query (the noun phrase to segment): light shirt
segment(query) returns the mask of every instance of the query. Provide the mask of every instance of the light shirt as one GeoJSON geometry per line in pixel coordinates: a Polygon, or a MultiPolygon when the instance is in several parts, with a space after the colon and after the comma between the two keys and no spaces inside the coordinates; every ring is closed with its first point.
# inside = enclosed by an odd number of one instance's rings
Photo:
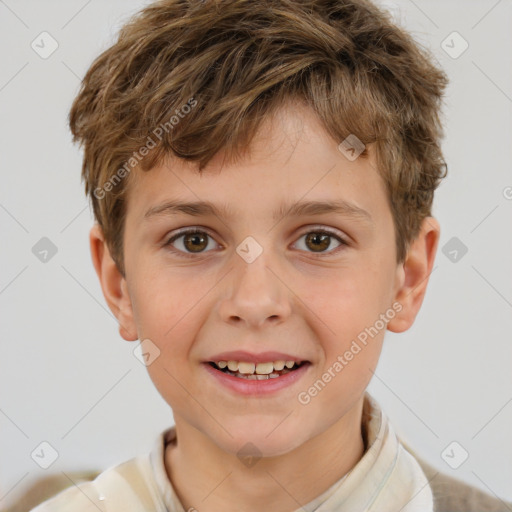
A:
{"type": "MultiPolygon", "coordinates": [[[[433,497],[429,483],[418,462],[401,444],[386,416],[370,394],[366,391],[363,404],[362,429],[367,449],[362,457],[352,469],[324,492],[309,503],[297,508],[296,512],[326,512],[343,511],[354,512],[433,512],[433,497]]],[[[186,512],[179,500],[168,476],[164,464],[165,446],[176,438],[175,426],[171,426],[159,435],[151,452],[134,458],[105,470],[92,481],[82,483],[65,490],[34,508],[31,512],[98,512],[186,512]]]]}

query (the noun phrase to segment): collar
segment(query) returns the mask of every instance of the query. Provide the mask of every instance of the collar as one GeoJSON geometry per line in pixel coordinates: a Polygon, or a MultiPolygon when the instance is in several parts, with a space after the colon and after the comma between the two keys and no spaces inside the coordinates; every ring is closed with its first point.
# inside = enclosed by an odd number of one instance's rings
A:
{"type": "MultiPolygon", "coordinates": [[[[433,512],[433,498],[429,483],[420,466],[411,454],[406,451],[398,439],[394,430],[376,400],[366,391],[364,397],[361,427],[366,450],[359,462],[344,476],[319,496],[295,512],[331,512],[337,510],[354,510],[371,512],[433,512]]],[[[169,512],[185,512],[166,473],[164,462],[165,446],[176,439],[175,426],[171,426],[159,435],[150,454],[150,459],[155,481],[163,501],[169,512]]]]}

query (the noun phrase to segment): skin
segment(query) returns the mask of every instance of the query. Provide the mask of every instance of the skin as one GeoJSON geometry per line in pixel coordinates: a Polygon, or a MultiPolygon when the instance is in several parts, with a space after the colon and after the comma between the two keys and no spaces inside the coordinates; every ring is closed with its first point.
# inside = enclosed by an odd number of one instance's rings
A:
{"type": "Polygon", "coordinates": [[[283,106],[272,121],[266,121],[252,142],[249,154],[239,161],[223,165],[221,151],[199,176],[194,165],[176,159],[136,175],[128,194],[124,244],[125,278],[121,275],[111,257],[100,229],[95,224],[90,233],[91,254],[107,303],[118,320],[120,335],[127,341],[150,339],[162,352],[147,368],[151,379],[174,413],[178,443],[167,446],[164,460],[169,477],[186,511],[192,507],[203,512],[293,511],[317,497],[354,467],[364,453],[361,419],[364,394],[381,353],[385,327],[305,406],[296,397],[319,379],[350,346],[364,328],[370,326],[397,301],[402,309],[386,325],[392,333],[409,330],[422,304],[438,244],[441,227],[433,217],[426,218],[403,263],[396,263],[393,222],[383,181],[376,170],[371,146],[368,156],[351,162],[337,149],[338,143],[328,136],[311,110],[301,105],[283,106]],[[276,350],[297,355],[313,363],[302,380],[270,397],[242,397],[218,385],[200,363],[216,353],[239,349],[257,352],[276,350]],[[284,202],[288,205],[301,200],[336,200],[342,198],[369,212],[373,225],[337,213],[274,219],[271,213],[284,202]],[[190,201],[208,200],[217,205],[228,204],[234,217],[175,215],[159,215],[144,220],[146,210],[171,199],[190,201]],[[183,227],[207,228],[209,235],[198,254],[183,236],[166,247],[165,243],[183,227]],[[264,250],[250,265],[236,253],[237,246],[251,235],[264,250]],[[248,442],[254,443],[263,457],[248,468],[236,454],[248,442]],[[305,235],[323,227],[335,233],[319,250],[305,235]],[[348,242],[341,246],[336,236],[348,242]]]}

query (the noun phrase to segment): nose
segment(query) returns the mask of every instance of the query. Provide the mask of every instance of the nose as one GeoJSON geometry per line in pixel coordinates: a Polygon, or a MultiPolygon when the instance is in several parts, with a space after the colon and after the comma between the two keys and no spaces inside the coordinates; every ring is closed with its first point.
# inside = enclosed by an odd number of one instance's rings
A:
{"type": "Polygon", "coordinates": [[[243,325],[248,328],[254,329],[263,327],[267,323],[278,324],[283,322],[290,315],[291,307],[289,298],[291,293],[285,283],[284,276],[280,275],[277,265],[270,266],[264,251],[254,262],[248,263],[241,259],[235,263],[235,269],[231,272],[227,286],[228,292],[221,301],[219,308],[219,312],[224,322],[243,325]]]}

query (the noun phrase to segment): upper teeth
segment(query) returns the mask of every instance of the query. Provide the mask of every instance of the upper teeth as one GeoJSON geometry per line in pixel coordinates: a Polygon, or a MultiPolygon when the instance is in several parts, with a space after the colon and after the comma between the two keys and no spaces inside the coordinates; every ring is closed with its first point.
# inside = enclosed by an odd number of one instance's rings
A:
{"type": "Polygon", "coordinates": [[[271,374],[274,370],[279,371],[283,370],[285,366],[290,369],[295,365],[295,361],[284,361],[280,360],[271,362],[266,362],[257,364],[249,362],[240,362],[230,360],[232,361],[219,361],[215,363],[218,367],[222,369],[226,367],[233,372],[239,371],[237,372],[244,374],[251,374],[255,373],[260,375],[271,374]]]}

